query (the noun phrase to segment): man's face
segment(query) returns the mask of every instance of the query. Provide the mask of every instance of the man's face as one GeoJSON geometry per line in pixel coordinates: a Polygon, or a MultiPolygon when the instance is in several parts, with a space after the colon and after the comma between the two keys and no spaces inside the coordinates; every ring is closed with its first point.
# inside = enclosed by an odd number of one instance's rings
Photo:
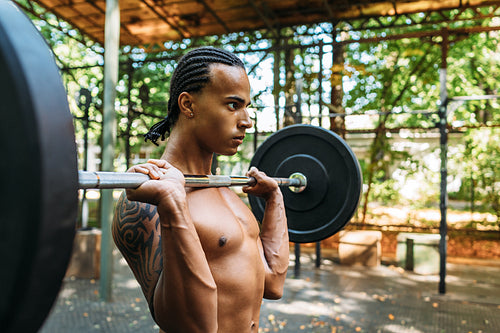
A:
{"type": "Polygon", "coordinates": [[[201,147],[209,151],[224,155],[231,155],[236,153],[238,146],[242,144],[246,129],[252,127],[252,122],[246,109],[250,103],[250,86],[247,74],[243,68],[236,66],[231,66],[220,64],[212,64],[210,67],[211,76],[210,81],[200,92],[193,95],[193,110],[195,115],[196,127],[194,132],[195,138],[201,147]]]}

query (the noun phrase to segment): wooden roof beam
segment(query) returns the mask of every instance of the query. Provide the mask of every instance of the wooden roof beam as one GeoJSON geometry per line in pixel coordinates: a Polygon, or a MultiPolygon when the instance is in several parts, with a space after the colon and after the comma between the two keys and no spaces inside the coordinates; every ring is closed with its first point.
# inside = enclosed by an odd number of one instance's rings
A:
{"type": "MultiPolygon", "coordinates": [[[[129,36],[134,39],[138,42],[142,42],[138,37],[133,34],[132,33],[126,26],[120,25],[120,29],[126,32],[128,35],[129,36]]],[[[105,15],[106,13],[106,11],[101,8],[97,5],[96,5],[95,1],[92,1],[86,0],[87,4],[88,3],[94,8],[102,14],[105,15]]],[[[85,18],[89,21],[91,21],[91,18],[88,16],[85,18]]],[[[96,24],[93,20],[91,23],[96,24]]]]}
{"type": "MultiPolygon", "coordinates": [[[[50,22],[45,15],[48,11],[45,7],[41,7],[42,13],[36,11],[31,0],[26,1],[28,6],[21,3],[16,3],[16,5],[20,7],[25,11],[42,20],[46,22],[48,26],[62,33],[71,39],[72,39],[81,44],[86,46],[87,42],[83,34],[79,35],[82,37],[71,35],[60,26],[60,20],[57,16],[58,25],[55,25],[50,22]]],[[[99,53],[95,49],[94,52],[99,53]]],[[[89,40],[93,40],[90,37],[89,40]]],[[[73,27],[74,29],[74,24],[73,27]]]]}
{"type": "Polygon", "coordinates": [[[249,0],[250,5],[251,5],[258,15],[262,20],[265,24],[268,29],[269,30],[270,30],[275,38],[279,38],[279,33],[276,29],[271,23],[268,18],[257,5],[255,1],[253,0],[249,0]]]}
{"type": "Polygon", "coordinates": [[[220,18],[217,14],[208,4],[205,0],[196,0],[200,3],[205,7],[208,11],[217,21],[221,26],[225,29],[226,33],[230,33],[231,31],[224,21],[220,18]]]}
{"type": "Polygon", "coordinates": [[[331,7],[328,3],[328,0],[323,0],[323,4],[327,12],[330,19],[331,20],[333,19],[334,15],[333,11],[332,11],[331,7]]]}
{"type": "Polygon", "coordinates": [[[150,4],[151,0],[141,0],[154,14],[168,25],[174,30],[178,33],[181,38],[190,38],[192,34],[188,31],[183,32],[179,26],[174,22],[170,22],[173,21],[166,15],[161,14],[156,8],[156,7],[153,0],[153,4],[150,4]]]}

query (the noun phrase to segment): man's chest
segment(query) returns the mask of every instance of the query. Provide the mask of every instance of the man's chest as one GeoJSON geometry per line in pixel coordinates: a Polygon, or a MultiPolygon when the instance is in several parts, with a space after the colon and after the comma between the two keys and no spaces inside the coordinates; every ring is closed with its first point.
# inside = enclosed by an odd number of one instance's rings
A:
{"type": "Polygon", "coordinates": [[[257,238],[260,232],[258,224],[249,208],[229,189],[225,188],[209,188],[192,191],[188,196],[188,203],[191,216],[203,246],[207,250],[211,250],[215,251],[224,249],[225,252],[239,246],[245,240],[257,238]]]}

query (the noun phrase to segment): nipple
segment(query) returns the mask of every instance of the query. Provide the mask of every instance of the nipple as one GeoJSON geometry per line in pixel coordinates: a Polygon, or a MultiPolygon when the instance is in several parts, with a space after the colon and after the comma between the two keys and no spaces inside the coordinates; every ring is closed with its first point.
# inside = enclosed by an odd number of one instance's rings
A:
{"type": "Polygon", "coordinates": [[[221,236],[219,240],[219,247],[223,247],[227,242],[227,238],[225,236],[221,236]]]}

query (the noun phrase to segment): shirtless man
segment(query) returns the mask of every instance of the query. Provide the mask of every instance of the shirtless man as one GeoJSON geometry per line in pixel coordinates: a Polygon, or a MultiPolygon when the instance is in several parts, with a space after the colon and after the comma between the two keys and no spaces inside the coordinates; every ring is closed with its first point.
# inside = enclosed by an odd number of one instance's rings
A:
{"type": "Polygon", "coordinates": [[[266,200],[265,214],[261,226],[247,207],[230,188],[185,188],[183,174],[210,175],[213,153],[228,155],[235,154],[244,137],[246,130],[252,126],[247,109],[250,102],[250,84],[242,62],[233,54],[214,48],[201,48],[189,52],[180,60],[171,80],[170,96],[167,118],[153,127],[146,137],[155,143],[158,138],[169,134],[168,143],[161,159],[132,167],[129,171],[147,174],[152,178],[134,190],[128,190],[118,203],[113,224],[113,235],[115,242],[131,268],[148,302],[153,317],[163,332],[228,332],[257,332],[262,298],[277,299],[281,297],[289,260],[288,233],[282,194],[276,182],[253,167],[247,174],[257,179],[256,185],[243,187],[244,192],[262,197],[266,200]]]}

